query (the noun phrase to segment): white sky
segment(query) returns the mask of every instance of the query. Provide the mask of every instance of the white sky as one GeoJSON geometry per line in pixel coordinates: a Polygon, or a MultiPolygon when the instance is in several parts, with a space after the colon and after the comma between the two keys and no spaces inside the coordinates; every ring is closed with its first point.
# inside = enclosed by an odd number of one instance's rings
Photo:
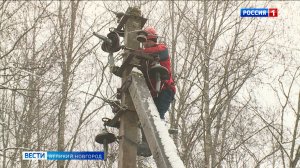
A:
{"type": "MultiPolygon", "coordinates": [[[[279,18],[257,18],[265,21],[265,25],[273,29],[275,25],[276,33],[278,36],[268,44],[275,46],[278,46],[278,48],[284,48],[287,53],[287,57],[292,56],[296,61],[291,63],[290,70],[300,65],[300,2],[292,1],[287,2],[283,1],[281,2],[271,2],[266,6],[269,8],[278,8],[279,18]]],[[[278,106],[276,97],[272,90],[268,87],[264,85],[259,85],[255,90],[254,94],[260,104],[264,107],[269,108],[278,106]]],[[[92,1],[88,3],[89,8],[85,10],[85,15],[91,17],[104,12],[103,7],[103,2],[92,1]]],[[[282,62],[278,61],[274,61],[269,64],[273,64],[273,68],[268,72],[272,72],[272,73],[269,79],[265,75],[265,82],[270,82],[270,79],[275,77],[282,73],[283,67],[282,62]]],[[[298,78],[292,91],[292,97],[293,95],[292,103],[297,107],[298,98],[298,94],[300,90],[300,82],[298,78]]],[[[287,112],[285,120],[286,120],[286,126],[291,127],[294,122],[294,117],[291,112],[287,112]]],[[[153,23],[158,13],[162,13],[165,11],[161,10],[156,13],[150,13],[147,17],[149,18],[149,22],[153,23]]],[[[265,2],[252,2],[256,3],[255,7],[264,7],[265,2]]],[[[116,85],[120,86],[118,77],[114,77],[112,82],[116,85]]],[[[123,2],[124,5],[119,10],[125,12],[127,6],[127,2],[123,2]]],[[[83,21],[86,23],[87,27],[91,24],[92,20],[87,19],[83,21]]],[[[108,109],[104,114],[110,117],[113,116],[108,109]]],[[[104,29],[100,34],[104,34],[108,33],[108,29],[104,29]]],[[[240,10],[237,10],[235,15],[240,16],[240,10]]],[[[266,54],[266,60],[271,60],[270,56],[266,54]]],[[[114,3],[110,2],[104,2],[108,5],[114,3]]],[[[117,25],[114,22],[111,27],[117,25]]],[[[285,82],[288,84],[288,80],[282,82],[285,82]]],[[[93,40],[97,41],[96,37],[93,40]]],[[[91,30],[91,34],[92,32],[95,30],[91,30]]],[[[104,56],[103,59],[107,59],[104,56]]],[[[115,2],[118,3],[123,3],[121,2],[115,2]]],[[[107,56],[106,52],[104,55],[107,56]]]]}

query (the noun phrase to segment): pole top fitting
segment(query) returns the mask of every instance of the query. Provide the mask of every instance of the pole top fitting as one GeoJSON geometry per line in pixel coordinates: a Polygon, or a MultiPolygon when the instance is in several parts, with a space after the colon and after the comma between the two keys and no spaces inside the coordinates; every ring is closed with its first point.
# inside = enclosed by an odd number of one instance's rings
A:
{"type": "Polygon", "coordinates": [[[126,13],[128,15],[137,16],[141,16],[141,11],[139,7],[128,7],[126,13]]]}

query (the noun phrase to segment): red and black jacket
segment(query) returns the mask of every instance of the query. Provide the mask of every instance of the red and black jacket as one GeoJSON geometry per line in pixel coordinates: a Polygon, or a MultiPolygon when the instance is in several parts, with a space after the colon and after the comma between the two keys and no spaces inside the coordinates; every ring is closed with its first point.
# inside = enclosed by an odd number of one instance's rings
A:
{"type": "MultiPolygon", "coordinates": [[[[144,52],[147,53],[152,54],[156,54],[158,55],[160,60],[159,61],[161,66],[163,66],[168,69],[169,75],[169,80],[165,80],[161,82],[161,88],[162,90],[167,89],[171,89],[175,94],[176,90],[172,76],[171,69],[171,63],[169,54],[168,49],[165,44],[161,43],[159,43],[152,47],[146,48],[144,48],[144,52]]],[[[156,80],[154,79],[150,79],[151,81],[152,86],[156,87],[155,86],[156,84],[156,80]]],[[[152,94],[152,91],[151,92],[152,94]]]]}

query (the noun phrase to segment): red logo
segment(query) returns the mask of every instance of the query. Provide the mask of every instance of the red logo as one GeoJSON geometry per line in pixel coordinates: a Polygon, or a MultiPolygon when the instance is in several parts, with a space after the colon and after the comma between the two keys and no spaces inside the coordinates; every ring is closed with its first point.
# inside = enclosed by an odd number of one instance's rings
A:
{"type": "Polygon", "coordinates": [[[269,8],[268,14],[269,12],[269,17],[278,17],[278,9],[276,8],[269,8]]]}

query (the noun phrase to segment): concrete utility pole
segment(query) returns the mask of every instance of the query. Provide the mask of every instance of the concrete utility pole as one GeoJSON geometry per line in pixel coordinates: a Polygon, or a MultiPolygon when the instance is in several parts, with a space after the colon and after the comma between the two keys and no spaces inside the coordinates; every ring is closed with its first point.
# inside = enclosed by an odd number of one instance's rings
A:
{"type": "MultiPolygon", "coordinates": [[[[122,138],[121,139],[119,145],[120,145],[119,154],[119,168],[136,168],[137,166],[136,162],[137,150],[138,126],[137,128],[138,121],[138,117],[134,106],[128,90],[126,90],[122,93],[121,102],[121,106],[127,106],[128,109],[121,115],[120,120],[120,126],[119,133],[122,138]]],[[[128,19],[125,24],[124,31],[124,42],[126,47],[133,49],[139,49],[139,43],[136,39],[136,34],[131,31],[140,30],[142,26],[142,24],[140,19],[141,13],[140,9],[133,7],[129,7],[125,14],[128,15],[128,19]]],[[[132,70],[133,66],[132,65],[128,65],[122,74],[122,85],[128,79],[129,75],[132,70]]],[[[126,59],[128,57],[124,54],[123,63],[126,59]]]]}
{"type": "Polygon", "coordinates": [[[185,168],[185,167],[181,159],[177,153],[176,147],[173,141],[169,135],[167,128],[161,120],[158,112],[149,90],[148,89],[146,82],[143,76],[136,74],[132,74],[132,82],[129,88],[129,91],[133,101],[142,126],[148,143],[157,166],[157,168],[185,168]]]}
{"type": "MultiPolygon", "coordinates": [[[[121,100],[121,106],[114,118],[106,121],[105,126],[116,126],[118,119],[120,119],[119,135],[120,139],[119,148],[119,157],[118,168],[137,168],[137,162],[138,132],[138,122],[140,119],[141,127],[143,128],[146,139],[158,168],[185,168],[185,167],[177,152],[176,146],[169,135],[167,128],[164,123],[160,118],[158,111],[146,83],[144,75],[136,73],[131,73],[134,66],[142,68],[144,65],[144,60],[153,61],[155,55],[148,54],[138,50],[140,46],[140,42],[145,42],[147,33],[141,30],[148,19],[142,17],[140,9],[136,7],[129,7],[125,14],[121,13],[116,13],[119,20],[117,28],[110,32],[107,36],[109,39],[94,32],[93,34],[105,41],[102,46],[103,51],[111,53],[118,51],[120,46],[118,36],[116,32],[122,37],[124,37],[125,48],[126,50],[123,54],[123,63],[120,67],[114,66],[112,68],[112,73],[122,78],[122,86],[118,90],[117,98],[121,100]]],[[[115,139],[114,135],[107,132],[96,136],[95,141],[101,144],[108,145],[104,142],[112,143],[115,139]]],[[[156,74],[159,73],[164,76],[163,68],[156,67],[154,70],[156,74]]],[[[142,148],[138,152],[142,154],[142,148]]]]}
{"type": "MultiPolygon", "coordinates": [[[[167,128],[161,120],[158,112],[143,75],[131,73],[133,66],[140,65],[141,63],[141,59],[153,60],[153,56],[142,52],[141,53],[133,51],[139,48],[140,43],[137,39],[137,30],[140,30],[147,20],[141,16],[141,12],[139,8],[133,7],[134,8],[129,7],[121,20],[117,30],[120,30],[124,25],[124,31],[125,47],[131,51],[129,52],[123,52],[123,64],[113,73],[118,76],[122,76],[122,86],[120,90],[121,96],[121,106],[126,107],[126,110],[121,113],[120,120],[120,125],[119,134],[121,138],[119,145],[119,168],[137,168],[137,153],[138,131],[138,122],[139,118],[143,129],[152,154],[158,168],[185,168],[184,164],[177,153],[176,147],[169,135],[167,128]]],[[[139,39],[143,38],[139,34],[139,39]]]]}

